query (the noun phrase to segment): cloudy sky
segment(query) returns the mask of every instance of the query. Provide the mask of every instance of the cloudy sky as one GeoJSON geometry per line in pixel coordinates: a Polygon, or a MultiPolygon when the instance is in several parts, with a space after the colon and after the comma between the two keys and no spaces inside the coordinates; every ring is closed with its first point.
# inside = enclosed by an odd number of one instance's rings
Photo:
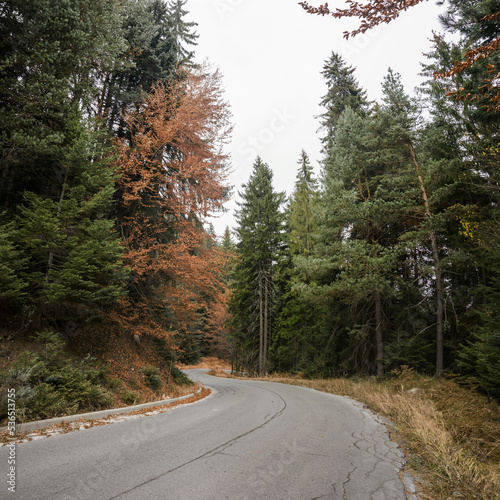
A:
{"type": "MultiPolygon", "coordinates": [[[[200,62],[206,59],[221,71],[225,87],[225,94],[233,115],[234,130],[232,143],[227,148],[232,158],[233,172],[230,181],[235,187],[235,198],[227,206],[229,213],[212,221],[217,233],[221,236],[226,226],[235,227],[234,211],[237,192],[248,179],[256,156],[260,155],[273,171],[275,190],[292,192],[298,167],[297,162],[302,148],[307,152],[318,174],[321,147],[318,132],[319,123],[316,117],[323,111],[318,104],[327,91],[321,72],[324,64],[333,51],[341,53],[345,60],[357,69],[355,73],[359,83],[367,92],[370,100],[379,100],[381,95],[381,82],[389,67],[401,74],[407,92],[411,93],[421,80],[418,74],[433,31],[441,31],[437,17],[444,9],[431,0],[412,8],[391,23],[348,40],[343,39],[344,31],[358,26],[352,21],[309,15],[299,6],[297,0],[188,0],[185,8],[190,12],[186,19],[198,22],[197,32],[199,36],[196,57],[200,62]]],[[[308,2],[314,6],[324,2],[318,0],[308,2]]]]}

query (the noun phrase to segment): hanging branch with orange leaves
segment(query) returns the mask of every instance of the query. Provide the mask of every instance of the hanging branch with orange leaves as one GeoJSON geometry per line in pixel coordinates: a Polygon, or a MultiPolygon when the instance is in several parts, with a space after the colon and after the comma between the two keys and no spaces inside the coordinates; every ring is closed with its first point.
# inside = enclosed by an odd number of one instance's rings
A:
{"type": "Polygon", "coordinates": [[[388,23],[397,18],[403,12],[426,0],[373,0],[365,4],[361,4],[353,0],[346,0],[348,8],[331,10],[327,3],[318,7],[309,6],[308,2],[299,2],[303,9],[310,13],[324,16],[328,15],[338,19],[343,18],[357,18],[361,20],[360,27],[352,31],[345,31],[343,36],[347,39],[351,36],[355,36],[383,23],[388,23]]]}
{"type": "Polygon", "coordinates": [[[227,198],[228,159],[222,149],[230,132],[229,111],[222,97],[220,74],[208,72],[206,66],[190,73],[183,82],[172,84],[158,84],[144,100],[137,110],[124,117],[130,136],[116,141],[116,163],[118,167],[118,222],[125,249],[122,261],[131,268],[131,279],[128,298],[122,302],[119,320],[121,324],[135,334],[147,333],[168,339],[177,331],[188,332],[199,311],[215,300],[223,288],[217,272],[224,262],[203,226],[207,218],[221,209],[227,198]]]}

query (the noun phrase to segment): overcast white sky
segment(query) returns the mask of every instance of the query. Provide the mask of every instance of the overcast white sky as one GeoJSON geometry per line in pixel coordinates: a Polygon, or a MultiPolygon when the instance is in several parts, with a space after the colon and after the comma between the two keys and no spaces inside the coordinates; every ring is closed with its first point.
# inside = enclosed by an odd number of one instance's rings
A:
{"type": "MultiPolygon", "coordinates": [[[[324,64],[333,51],[341,53],[346,61],[357,69],[355,73],[359,83],[367,92],[370,100],[379,100],[381,95],[381,82],[389,67],[401,74],[407,93],[420,83],[420,62],[426,60],[422,54],[428,51],[433,30],[442,32],[437,17],[444,9],[431,0],[412,8],[391,23],[348,40],[343,39],[343,31],[358,26],[355,22],[307,14],[298,4],[298,0],[188,0],[185,8],[190,12],[186,19],[197,22],[198,44],[196,48],[196,59],[201,62],[206,59],[221,71],[226,91],[226,99],[230,103],[234,126],[233,139],[227,150],[232,156],[233,172],[230,181],[235,187],[235,198],[242,184],[248,180],[256,156],[260,155],[273,171],[275,189],[291,194],[295,182],[300,151],[305,148],[318,174],[321,146],[318,131],[319,123],[316,117],[323,111],[318,104],[327,91],[321,72],[324,64]]],[[[226,226],[235,227],[234,200],[227,204],[230,213],[212,220],[217,234],[222,235],[226,226]]],[[[330,1],[330,7],[341,6],[341,2],[330,1]]],[[[316,6],[325,2],[312,0],[308,3],[316,6]]]]}

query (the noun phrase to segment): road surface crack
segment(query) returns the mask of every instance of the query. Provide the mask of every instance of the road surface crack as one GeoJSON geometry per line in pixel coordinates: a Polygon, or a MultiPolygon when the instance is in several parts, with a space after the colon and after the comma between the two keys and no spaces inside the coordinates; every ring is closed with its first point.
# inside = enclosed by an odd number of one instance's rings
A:
{"type": "Polygon", "coordinates": [[[215,448],[206,452],[199,456],[189,461],[175,467],[163,473],[156,476],[114,496],[109,498],[108,500],[114,500],[143,486],[150,483],[199,460],[222,452],[242,438],[247,436],[260,429],[261,429],[275,419],[282,415],[287,406],[286,401],[277,393],[269,389],[262,389],[271,392],[277,396],[283,403],[283,407],[275,413],[267,420],[260,425],[231,439],[215,448]]]}
{"type": "Polygon", "coordinates": [[[351,476],[357,469],[357,467],[351,461],[351,465],[353,468],[348,472],[347,476],[347,480],[342,483],[343,499],[346,500],[348,499],[346,488],[347,484],[351,481],[351,476]]]}

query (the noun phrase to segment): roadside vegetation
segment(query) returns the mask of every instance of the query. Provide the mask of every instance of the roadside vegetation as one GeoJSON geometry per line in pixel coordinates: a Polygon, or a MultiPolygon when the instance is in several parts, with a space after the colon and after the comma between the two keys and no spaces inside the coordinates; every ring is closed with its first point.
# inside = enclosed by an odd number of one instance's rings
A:
{"type": "MultiPolygon", "coordinates": [[[[297,385],[348,397],[363,403],[376,413],[390,419],[395,426],[389,426],[392,439],[399,443],[406,455],[408,466],[418,485],[419,498],[442,500],[453,498],[490,500],[500,498],[500,406],[472,389],[461,386],[451,379],[441,379],[419,375],[407,367],[403,367],[398,371],[394,371],[381,380],[374,378],[343,378],[308,380],[301,377],[275,374],[260,379],[263,380],[297,385]]],[[[212,374],[227,376],[222,370],[213,370],[212,374]]]]}
{"type": "Polygon", "coordinates": [[[99,324],[95,329],[91,327],[74,338],[66,340],[59,334],[48,330],[32,334],[25,332],[14,337],[5,332],[0,347],[0,427],[6,424],[8,412],[7,399],[8,389],[16,389],[16,419],[18,423],[76,414],[173,398],[193,392],[193,384],[175,364],[173,354],[156,340],[143,337],[139,344],[132,338],[116,327],[104,328],[99,324]]]}

